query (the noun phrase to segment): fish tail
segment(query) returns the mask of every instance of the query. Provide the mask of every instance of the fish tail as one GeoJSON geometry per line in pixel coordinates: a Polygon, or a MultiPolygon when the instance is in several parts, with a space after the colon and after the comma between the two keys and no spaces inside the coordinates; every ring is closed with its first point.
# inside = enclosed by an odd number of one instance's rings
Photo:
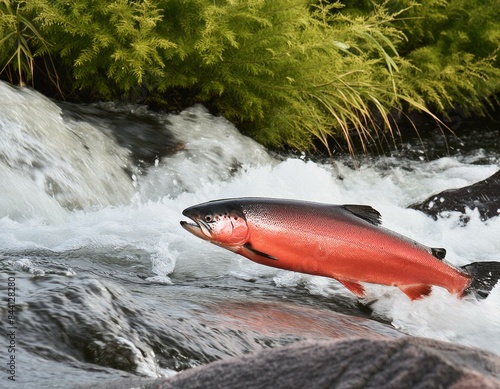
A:
{"type": "Polygon", "coordinates": [[[471,277],[471,283],[463,292],[463,296],[470,294],[472,294],[478,298],[484,299],[487,298],[491,291],[495,286],[500,278],[500,262],[495,262],[491,261],[489,262],[475,262],[461,267],[461,269],[468,273],[471,277]]]}

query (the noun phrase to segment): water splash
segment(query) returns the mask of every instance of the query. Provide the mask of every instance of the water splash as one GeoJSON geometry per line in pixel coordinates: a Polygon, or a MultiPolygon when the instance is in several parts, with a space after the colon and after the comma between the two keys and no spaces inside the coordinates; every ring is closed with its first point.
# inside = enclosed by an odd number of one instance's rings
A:
{"type": "Polygon", "coordinates": [[[24,217],[37,216],[51,222],[60,222],[64,212],[56,209],[55,203],[47,198],[52,198],[62,207],[68,209],[91,209],[95,206],[103,207],[108,205],[128,202],[135,191],[132,181],[125,170],[129,166],[128,151],[115,143],[104,133],[89,123],[63,120],[61,110],[57,105],[41,95],[28,89],[17,89],[0,82],[0,95],[2,99],[0,110],[0,173],[9,190],[9,202],[3,202],[0,214],[20,220],[24,217]],[[36,197],[47,199],[47,206],[43,207],[36,197]],[[25,215],[21,215],[23,207],[29,208],[25,215]],[[35,192],[30,197],[26,192],[35,192]]]}

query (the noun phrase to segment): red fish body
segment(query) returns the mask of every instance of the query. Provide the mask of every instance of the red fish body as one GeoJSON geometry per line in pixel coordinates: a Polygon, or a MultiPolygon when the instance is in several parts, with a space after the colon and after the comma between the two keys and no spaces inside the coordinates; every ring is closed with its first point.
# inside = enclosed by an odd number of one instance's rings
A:
{"type": "Polygon", "coordinates": [[[443,261],[445,250],[430,248],[380,226],[380,214],[370,206],[356,205],[333,205],[287,200],[256,198],[245,198],[214,201],[188,208],[183,213],[198,224],[182,222],[183,227],[195,235],[246,257],[261,264],[298,272],[335,278],[351,291],[360,297],[364,296],[364,289],[360,282],[397,286],[413,300],[429,294],[433,285],[441,287],[460,297],[467,293],[473,282],[473,278],[466,269],[457,268],[443,261]]]}

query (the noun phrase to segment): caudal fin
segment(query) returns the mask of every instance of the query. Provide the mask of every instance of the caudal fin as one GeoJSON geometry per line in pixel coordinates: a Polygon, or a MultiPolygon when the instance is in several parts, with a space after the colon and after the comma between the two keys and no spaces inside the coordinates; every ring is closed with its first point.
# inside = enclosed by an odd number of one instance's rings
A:
{"type": "Polygon", "coordinates": [[[460,267],[472,277],[472,281],[469,287],[464,290],[464,295],[473,294],[478,298],[485,299],[500,279],[500,262],[476,262],[460,267]]]}

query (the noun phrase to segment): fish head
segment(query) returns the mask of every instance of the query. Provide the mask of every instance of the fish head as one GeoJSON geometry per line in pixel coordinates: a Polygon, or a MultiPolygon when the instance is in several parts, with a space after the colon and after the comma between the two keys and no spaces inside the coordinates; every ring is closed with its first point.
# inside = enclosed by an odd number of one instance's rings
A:
{"type": "Polygon", "coordinates": [[[245,244],[249,238],[249,229],[245,215],[241,207],[236,203],[229,201],[220,200],[192,206],[183,211],[183,215],[191,219],[194,223],[181,221],[181,226],[189,232],[198,237],[224,247],[233,251],[245,244]]]}

